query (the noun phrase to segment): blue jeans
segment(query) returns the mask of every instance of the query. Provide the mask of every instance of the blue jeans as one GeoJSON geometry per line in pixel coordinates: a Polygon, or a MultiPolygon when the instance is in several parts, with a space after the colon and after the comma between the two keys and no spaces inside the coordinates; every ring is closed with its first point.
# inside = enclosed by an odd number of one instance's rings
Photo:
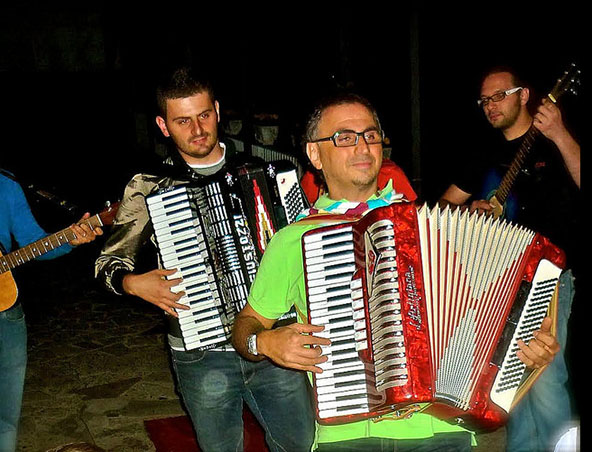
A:
{"type": "Polygon", "coordinates": [[[271,451],[309,451],[314,437],[314,418],[309,393],[309,386],[305,373],[278,367],[267,360],[252,362],[245,360],[233,351],[191,351],[187,352],[172,350],[173,363],[181,395],[195,429],[200,448],[205,451],[243,451],[243,399],[265,430],[267,445],[271,451]]]}
{"type": "Polygon", "coordinates": [[[571,423],[572,417],[569,392],[567,383],[568,375],[564,354],[567,336],[567,326],[574,294],[573,278],[571,271],[566,271],[561,275],[558,302],[557,325],[557,339],[561,347],[560,351],[520,402],[511,412],[507,426],[507,450],[512,452],[521,451],[552,451],[559,438],[572,427],[571,423]]]}
{"type": "Polygon", "coordinates": [[[463,451],[470,452],[471,448],[471,433],[459,432],[437,434],[430,438],[418,439],[399,440],[383,438],[368,438],[331,443],[323,443],[318,445],[316,452],[356,452],[360,451],[393,452],[438,452],[442,451],[451,452],[459,452],[463,451]]]}
{"type": "Polygon", "coordinates": [[[0,452],[12,452],[16,449],[17,434],[21,408],[27,358],[27,332],[24,314],[21,304],[19,303],[9,309],[0,313],[0,434],[0,452]]]}

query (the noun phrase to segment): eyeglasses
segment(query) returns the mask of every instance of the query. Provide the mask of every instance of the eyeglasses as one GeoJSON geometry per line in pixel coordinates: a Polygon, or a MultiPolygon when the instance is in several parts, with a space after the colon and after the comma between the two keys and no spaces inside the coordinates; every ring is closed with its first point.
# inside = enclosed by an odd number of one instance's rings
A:
{"type": "Polygon", "coordinates": [[[348,147],[357,145],[360,136],[362,136],[367,144],[378,144],[383,142],[384,136],[384,132],[381,130],[368,130],[363,132],[343,131],[335,132],[332,136],[310,141],[314,143],[325,141],[332,141],[336,147],[348,147]]]}
{"type": "Polygon", "coordinates": [[[487,97],[483,97],[477,100],[477,105],[485,107],[490,101],[497,102],[502,101],[506,97],[524,88],[522,87],[516,87],[500,92],[496,93],[491,96],[487,97]]]}

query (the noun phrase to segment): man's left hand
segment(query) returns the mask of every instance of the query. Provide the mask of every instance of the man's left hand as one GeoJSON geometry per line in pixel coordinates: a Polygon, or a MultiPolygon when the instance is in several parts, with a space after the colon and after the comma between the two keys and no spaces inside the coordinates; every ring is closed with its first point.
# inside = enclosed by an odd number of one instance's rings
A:
{"type": "Polygon", "coordinates": [[[554,103],[547,99],[543,99],[542,103],[538,108],[537,112],[534,116],[533,121],[535,127],[545,136],[554,142],[566,134],[567,131],[563,122],[561,112],[557,106],[554,103]]]}
{"type": "Polygon", "coordinates": [[[543,321],[540,329],[534,332],[534,339],[527,345],[522,341],[517,341],[520,349],[516,354],[527,367],[538,369],[552,362],[555,355],[560,351],[560,346],[555,337],[551,333],[552,318],[546,317],[543,321]]]}
{"type": "Polygon", "coordinates": [[[102,229],[99,227],[93,229],[83,221],[90,217],[90,213],[86,212],[82,217],[77,223],[69,227],[75,234],[76,238],[70,242],[71,245],[76,246],[93,241],[97,235],[102,235],[103,233],[102,229]]]}

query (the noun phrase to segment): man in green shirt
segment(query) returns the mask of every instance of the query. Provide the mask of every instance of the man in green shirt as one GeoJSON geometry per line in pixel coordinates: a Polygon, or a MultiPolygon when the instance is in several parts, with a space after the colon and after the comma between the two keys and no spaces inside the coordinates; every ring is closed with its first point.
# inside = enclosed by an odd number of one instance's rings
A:
{"type": "MultiPolygon", "coordinates": [[[[302,261],[301,236],[307,231],[320,226],[318,222],[306,218],[279,231],[268,246],[250,293],[248,303],[236,319],[233,334],[233,344],[239,353],[251,360],[270,359],[281,366],[318,373],[323,372],[319,365],[328,359],[321,355],[321,345],[330,345],[330,340],[314,334],[322,331],[324,327],[307,324],[306,303],[302,261]],[[293,304],[296,308],[300,322],[289,326],[271,329],[277,318],[290,309],[293,304]]],[[[310,118],[307,128],[307,155],[316,169],[321,170],[327,186],[327,192],[315,204],[310,213],[362,213],[404,198],[404,194],[394,192],[391,182],[381,191],[377,191],[377,176],[382,162],[382,133],[376,112],[365,99],[354,95],[343,95],[327,100],[318,107],[310,118]]],[[[423,413],[416,413],[409,417],[387,419],[377,422],[373,419],[333,426],[317,425],[316,450],[409,450],[419,447],[423,450],[471,450],[472,433],[423,413]]],[[[527,365],[538,367],[550,362],[559,348],[545,325],[545,330],[539,333],[536,341],[522,348],[519,354],[527,365]]]]}

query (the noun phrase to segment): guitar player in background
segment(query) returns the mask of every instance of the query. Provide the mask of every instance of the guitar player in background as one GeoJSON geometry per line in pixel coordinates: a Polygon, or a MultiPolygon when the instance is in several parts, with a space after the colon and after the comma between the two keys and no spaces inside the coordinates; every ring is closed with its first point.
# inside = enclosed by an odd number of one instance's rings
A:
{"type": "Polygon", "coordinates": [[[481,82],[479,103],[487,120],[495,130],[491,139],[474,143],[474,150],[466,162],[459,165],[450,185],[440,199],[440,205],[469,205],[471,211],[477,210],[491,214],[494,205],[491,196],[526,140],[535,137],[528,145],[528,152],[511,187],[503,213],[508,220],[541,233],[566,252],[567,270],[561,275],[557,321],[557,337],[562,349],[526,396],[512,412],[507,427],[507,447],[509,451],[526,450],[552,450],[561,435],[569,429],[572,418],[568,385],[568,373],[564,355],[567,338],[567,327],[575,291],[575,278],[578,256],[579,219],[578,214],[580,183],[580,147],[564,123],[560,108],[547,96],[532,114],[528,108],[532,103],[531,92],[524,81],[520,79],[513,68],[497,67],[486,73],[481,82]]]}
{"type": "MultiPolygon", "coordinates": [[[[16,298],[17,289],[10,271],[0,273],[0,298],[13,295],[10,300],[1,300],[0,321],[0,451],[5,452],[15,451],[18,426],[20,415],[27,359],[27,332],[22,303],[16,298]]],[[[0,249],[3,255],[11,251],[11,245],[15,241],[21,248],[48,235],[35,220],[22,189],[11,174],[0,168],[0,249]]],[[[87,224],[79,224],[91,216],[87,212],[76,225],[69,226],[76,238],[38,257],[38,259],[53,259],[69,253],[75,246],[90,242],[103,233],[101,228],[92,228],[87,224]]]]}

